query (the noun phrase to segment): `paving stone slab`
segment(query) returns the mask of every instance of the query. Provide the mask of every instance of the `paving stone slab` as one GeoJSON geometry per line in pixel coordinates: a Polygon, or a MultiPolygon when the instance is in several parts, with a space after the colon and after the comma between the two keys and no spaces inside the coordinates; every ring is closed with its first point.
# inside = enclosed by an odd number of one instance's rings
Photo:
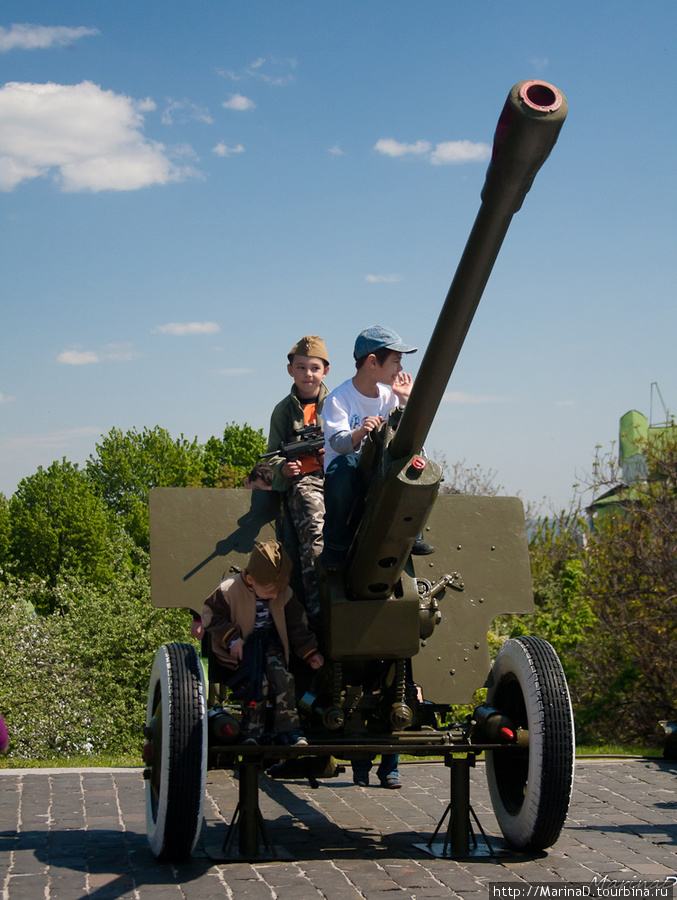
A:
{"type": "MultiPolygon", "coordinates": [[[[677,767],[660,760],[579,762],[571,812],[559,841],[544,854],[462,860],[436,858],[424,849],[449,803],[449,771],[442,764],[418,763],[401,765],[404,788],[400,791],[355,787],[349,775],[325,781],[315,790],[306,782],[277,781],[261,776],[260,805],[273,843],[290,851],[293,862],[214,863],[204,849],[209,842],[221,845],[238,800],[238,781],[231,771],[209,772],[202,838],[192,859],[174,866],[156,861],[146,843],[144,786],[141,770],[0,770],[0,899],[5,900],[84,900],[87,896],[100,900],[227,900],[245,898],[264,900],[282,896],[300,900],[376,900],[388,898],[484,900],[492,883],[566,882],[599,879],[659,879],[677,873],[677,767]]],[[[492,844],[503,845],[486,788],[482,763],[471,771],[471,803],[492,844]]]]}

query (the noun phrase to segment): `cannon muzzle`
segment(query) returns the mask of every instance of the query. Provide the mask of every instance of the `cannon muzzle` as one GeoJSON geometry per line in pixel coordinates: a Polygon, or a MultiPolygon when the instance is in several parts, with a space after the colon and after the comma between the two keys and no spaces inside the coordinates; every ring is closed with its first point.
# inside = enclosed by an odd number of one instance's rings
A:
{"type": "Polygon", "coordinates": [[[520,209],[538,171],[552,150],[567,114],[567,104],[563,94],[555,87],[545,82],[532,80],[518,83],[510,91],[496,129],[491,160],[481,195],[482,204],[413,386],[410,398],[389,449],[390,458],[400,460],[420,452],[431,426],[513,215],[520,209]]]}

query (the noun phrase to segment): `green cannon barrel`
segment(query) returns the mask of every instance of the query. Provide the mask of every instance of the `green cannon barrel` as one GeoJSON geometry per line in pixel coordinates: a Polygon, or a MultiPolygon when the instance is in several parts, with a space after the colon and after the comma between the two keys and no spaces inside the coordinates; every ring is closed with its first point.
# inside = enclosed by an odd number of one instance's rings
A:
{"type": "Polygon", "coordinates": [[[402,459],[421,451],[444,393],[513,215],[520,209],[537,173],[551,152],[567,114],[567,101],[557,88],[541,81],[523,81],[511,89],[497,126],[492,155],[481,196],[482,204],[423,359],[400,424],[388,450],[392,459],[402,459]]]}
{"type": "Polygon", "coordinates": [[[567,103],[561,91],[546,82],[530,80],[517,83],[510,92],[497,125],[491,159],[481,197],[481,206],[398,426],[392,435],[385,436],[383,454],[372,470],[363,519],[352,546],[346,573],[346,591],[354,599],[380,599],[390,597],[408,560],[415,537],[423,529],[436,498],[441,478],[440,467],[422,456],[422,450],[512,217],[520,208],[536,174],[554,147],[567,113],[567,103]]]}

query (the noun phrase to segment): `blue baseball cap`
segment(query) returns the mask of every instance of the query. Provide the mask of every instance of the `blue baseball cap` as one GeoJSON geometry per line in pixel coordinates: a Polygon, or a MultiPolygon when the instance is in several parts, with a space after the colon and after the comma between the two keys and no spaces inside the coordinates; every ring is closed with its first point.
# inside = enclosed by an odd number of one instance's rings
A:
{"type": "Polygon", "coordinates": [[[375,352],[380,349],[386,348],[395,352],[408,353],[416,352],[418,348],[404,344],[398,334],[393,330],[383,326],[371,326],[360,333],[355,341],[354,356],[356,360],[375,352]]]}

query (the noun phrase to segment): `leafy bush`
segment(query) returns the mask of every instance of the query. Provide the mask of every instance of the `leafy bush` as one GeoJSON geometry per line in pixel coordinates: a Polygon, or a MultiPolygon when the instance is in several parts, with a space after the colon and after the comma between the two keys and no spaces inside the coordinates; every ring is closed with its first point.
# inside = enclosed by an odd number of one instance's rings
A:
{"type": "Polygon", "coordinates": [[[136,751],[140,754],[147,688],[152,661],[158,646],[171,640],[188,640],[191,618],[185,611],[158,609],[151,607],[148,570],[146,565],[135,574],[124,566],[106,586],[94,586],[77,573],[59,576],[56,587],[9,577],[6,585],[0,587],[0,705],[10,733],[10,758],[52,759],[106,752],[136,751]],[[35,609],[46,604],[46,595],[52,594],[57,613],[41,616],[35,609]]]}

